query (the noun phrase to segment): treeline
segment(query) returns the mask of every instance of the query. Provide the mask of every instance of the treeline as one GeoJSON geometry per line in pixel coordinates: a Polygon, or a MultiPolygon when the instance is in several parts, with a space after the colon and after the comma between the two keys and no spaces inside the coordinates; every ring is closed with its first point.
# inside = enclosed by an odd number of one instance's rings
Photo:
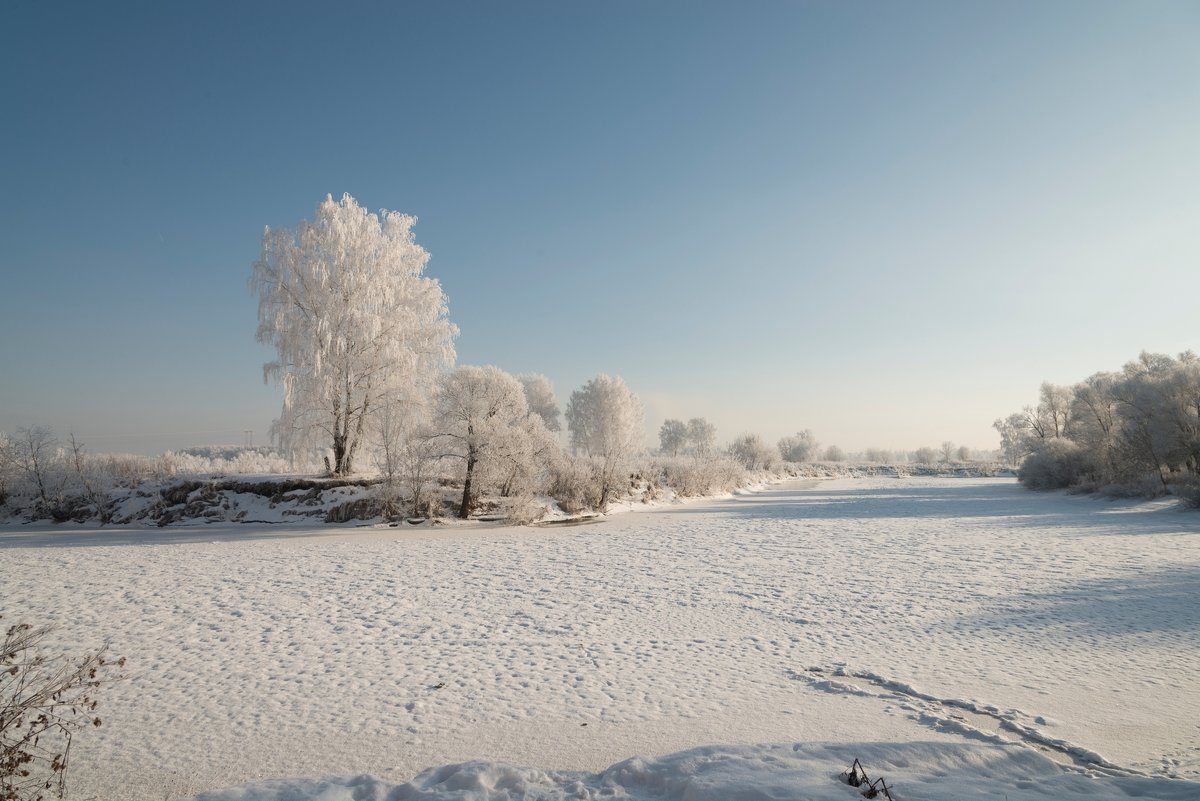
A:
{"type": "Polygon", "coordinates": [[[1116,496],[1152,496],[1173,493],[1200,506],[1200,357],[1188,350],[1177,357],[1144,352],[1117,372],[1098,372],[1071,387],[1042,383],[1038,403],[994,422],[1006,459],[1019,467],[1018,476],[1023,485],[1035,489],[1073,488],[1116,496]]]}
{"type": "MultiPolygon", "coordinates": [[[[787,464],[800,464],[810,462],[846,462],[882,465],[912,464],[933,465],[959,464],[996,461],[997,453],[990,451],[979,451],[947,441],[943,442],[940,448],[922,447],[911,451],[869,448],[859,452],[847,452],[836,445],[822,447],[810,429],[781,438],[773,448],[762,436],[755,434],[743,434],[732,441],[727,450],[728,456],[750,470],[772,470],[787,464]]],[[[685,424],[677,420],[666,420],[660,432],[660,453],[674,455],[679,452],[687,454],[703,452],[694,445],[693,429],[697,423],[706,424],[702,418],[685,424]]]]}
{"type": "MultiPolygon", "coordinates": [[[[667,456],[646,453],[645,447],[642,403],[620,378],[600,374],[572,393],[562,413],[550,380],[539,374],[510,375],[497,367],[454,366],[438,375],[426,393],[379,404],[365,420],[356,449],[367,466],[363,480],[372,484],[384,517],[468,517],[480,510],[482,498],[489,514],[499,511],[518,523],[534,519],[545,507],[545,499],[553,499],[564,512],[604,511],[615,500],[707,495],[734,490],[751,479],[751,471],[715,445],[716,427],[696,417],[690,451],[667,456]],[[568,446],[560,441],[565,417],[568,446]]],[[[212,479],[234,474],[331,473],[332,450],[322,438],[290,437],[290,448],[198,448],[152,457],[90,453],[73,435],[63,443],[48,428],[36,427],[0,435],[0,505],[29,518],[110,521],[121,498],[132,492],[154,493],[179,479],[212,479]]]]}
{"type": "Polygon", "coordinates": [[[72,434],[62,441],[47,427],[35,426],[8,433],[0,432],[0,508],[18,509],[29,517],[60,521],[95,519],[105,522],[110,521],[116,493],[131,492],[148,483],[163,484],[182,477],[214,478],[231,475],[288,473],[289,461],[270,447],[223,448],[197,448],[166,452],[157,456],[92,452],[72,434]]]}

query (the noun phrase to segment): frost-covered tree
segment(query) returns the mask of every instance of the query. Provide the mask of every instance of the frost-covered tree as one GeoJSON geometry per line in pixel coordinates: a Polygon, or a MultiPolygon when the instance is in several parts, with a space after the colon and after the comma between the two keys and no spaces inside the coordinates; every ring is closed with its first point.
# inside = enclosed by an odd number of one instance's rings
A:
{"type": "Polygon", "coordinates": [[[824,461],[838,462],[845,461],[847,457],[844,451],[839,447],[835,445],[830,445],[826,450],[824,456],[824,461]]]}
{"type": "Polygon", "coordinates": [[[1030,438],[1042,441],[1067,437],[1070,423],[1072,402],[1072,394],[1070,388],[1044,382],[1041,386],[1039,403],[1034,407],[1027,406],[1023,410],[1025,420],[1023,426],[1030,434],[1030,438]]]}
{"type": "Polygon", "coordinates": [[[811,430],[805,430],[792,436],[786,436],[778,441],[778,450],[785,461],[798,463],[809,461],[817,457],[819,444],[811,430]]]}
{"type": "Polygon", "coordinates": [[[1095,373],[1074,387],[1072,407],[1072,439],[1091,455],[1091,462],[1094,468],[1101,473],[1097,478],[1106,482],[1117,480],[1121,471],[1117,448],[1121,431],[1118,402],[1112,391],[1118,377],[1111,373],[1095,373]]]}
{"type": "Polygon", "coordinates": [[[698,458],[707,458],[713,453],[716,437],[716,426],[701,417],[690,418],[687,424],[687,441],[688,447],[692,454],[698,458]]]}
{"type": "Polygon", "coordinates": [[[946,463],[953,461],[956,449],[956,444],[953,442],[948,440],[941,443],[941,453],[942,461],[946,463]]]}
{"type": "Polygon", "coordinates": [[[1030,446],[1019,474],[1023,483],[1036,488],[1075,485],[1125,493],[1177,492],[1200,503],[1200,357],[1189,351],[1174,358],[1164,354],[1144,353],[1115,373],[1096,373],[1070,389],[1068,402],[1064,402],[1062,388],[1043,383],[1037,408],[1024,411],[1023,420],[1030,446]]]}
{"type": "Polygon", "coordinates": [[[960,462],[968,462],[972,460],[972,452],[970,446],[963,445],[958,448],[957,457],[960,462]]]}
{"type": "Polygon", "coordinates": [[[541,417],[548,431],[557,432],[561,430],[560,413],[552,382],[544,375],[536,373],[525,373],[517,376],[523,387],[530,412],[541,417]]]}
{"type": "Polygon", "coordinates": [[[676,456],[686,447],[688,436],[688,426],[683,421],[676,419],[666,419],[659,429],[660,451],[663,455],[676,456]]]}
{"type": "Polygon", "coordinates": [[[572,393],[565,412],[573,448],[598,461],[601,486],[599,508],[603,509],[613,490],[617,488],[617,476],[627,460],[642,449],[644,420],[641,402],[620,377],[612,377],[600,374],[572,393]]]}
{"type": "Polygon", "coordinates": [[[254,264],[251,285],[259,298],[257,339],[276,348],[278,358],[264,366],[264,379],[277,379],[284,387],[283,409],[272,431],[289,451],[317,445],[331,447],[333,458],[330,469],[336,476],[351,473],[355,456],[369,430],[368,421],[387,396],[428,385],[437,373],[453,362],[455,328],[448,320],[446,298],[438,281],[422,275],[430,255],[413,239],[414,217],[386,210],[372,215],[347,194],[338,202],[328,196],[317,208],[314,221],[302,220],[295,229],[264,229],[261,256],[254,264]]]}
{"type": "Polygon", "coordinates": [[[434,404],[433,428],[446,456],[457,459],[462,466],[463,492],[458,515],[465,520],[473,510],[480,482],[487,479],[504,494],[510,494],[516,482],[530,483],[533,476],[557,448],[541,417],[529,411],[523,386],[515,377],[495,367],[461,366],[445,374],[439,383],[434,404]]]}

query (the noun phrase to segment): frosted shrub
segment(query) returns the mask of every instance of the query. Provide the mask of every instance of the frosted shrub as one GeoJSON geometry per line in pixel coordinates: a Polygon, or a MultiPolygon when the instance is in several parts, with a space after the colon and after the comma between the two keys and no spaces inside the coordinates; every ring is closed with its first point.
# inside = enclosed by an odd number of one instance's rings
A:
{"type": "Polygon", "coordinates": [[[599,508],[603,494],[603,473],[601,464],[591,459],[565,456],[550,468],[547,494],[556,500],[563,511],[570,514],[599,508]]]}
{"type": "Polygon", "coordinates": [[[501,508],[509,522],[515,525],[528,525],[538,521],[545,512],[545,507],[537,501],[535,497],[525,492],[511,497],[503,498],[501,502],[501,508]]]}
{"type": "Polygon", "coordinates": [[[911,453],[911,461],[917,464],[924,464],[928,465],[937,464],[939,457],[939,452],[931,447],[922,447],[911,453]]]}
{"type": "Polygon", "coordinates": [[[1200,509],[1200,478],[1194,477],[1186,477],[1176,482],[1173,486],[1174,493],[1182,499],[1186,505],[1192,508],[1200,509]]]}
{"type": "Polygon", "coordinates": [[[779,440],[777,447],[782,457],[785,461],[797,463],[809,461],[817,457],[819,444],[811,430],[805,430],[792,436],[788,436],[779,440]]]}
{"type": "Polygon", "coordinates": [[[102,469],[109,477],[115,486],[128,488],[132,488],[151,477],[154,472],[152,461],[146,457],[129,454],[106,454],[99,457],[103,462],[102,469]]]}
{"type": "Polygon", "coordinates": [[[100,726],[102,721],[96,713],[98,688],[118,678],[112,671],[124,665],[125,659],[110,660],[106,656],[106,646],[77,658],[47,655],[42,642],[53,629],[22,624],[8,625],[0,650],[0,798],[4,801],[41,801],[46,798],[66,798],[66,775],[73,735],[84,728],[100,726]]]}
{"type": "Polygon", "coordinates": [[[729,457],[742,465],[745,469],[753,471],[760,470],[770,470],[778,464],[780,457],[779,451],[767,445],[760,435],[754,434],[744,434],[733,441],[729,447],[729,457]]]}
{"type": "Polygon", "coordinates": [[[283,456],[265,447],[253,448],[228,448],[205,447],[166,452],[158,457],[154,472],[160,480],[181,477],[217,477],[244,474],[280,474],[290,472],[290,465],[283,456]]]}
{"type": "Polygon", "coordinates": [[[1079,483],[1088,470],[1088,460],[1083,450],[1072,441],[1064,439],[1053,439],[1045,442],[1025,459],[1018,471],[1018,478],[1023,485],[1031,489],[1039,489],[1044,490],[1065,488],[1079,483]]]}
{"type": "Polygon", "coordinates": [[[695,497],[712,494],[730,492],[742,485],[747,479],[747,470],[739,463],[729,458],[716,457],[707,459],[678,458],[674,459],[659,459],[651,466],[651,473],[659,477],[659,483],[671,488],[680,497],[695,497]]]}

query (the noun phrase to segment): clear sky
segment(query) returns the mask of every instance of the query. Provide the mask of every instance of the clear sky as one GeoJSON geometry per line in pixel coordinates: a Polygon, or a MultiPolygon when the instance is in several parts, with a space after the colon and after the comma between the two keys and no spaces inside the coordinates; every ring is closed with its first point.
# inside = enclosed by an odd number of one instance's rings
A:
{"type": "Polygon", "coordinates": [[[956,443],[994,448],[993,420],[1034,400],[1041,380],[1068,384],[1151,351],[1200,350],[1200,3],[1014,3],[701,2],[507,3],[6,3],[0,26],[0,431],[38,423],[76,432],[92,449],[148,452],[197,444],[240,443],[247,428],[262,442],[282,393],[261,380],[270,352],[255,342],[256,304],[246,285],[264,226],[295,226],[329,193],[418,216],[416,233],[448,295],[460,362],[547,373],[562,400],[598,371],[621,375],[646,403],[649,440],[664,417],[708,416],[723,442],[747,430],[775,438],[805,427],[848,450],[956,443]]]}

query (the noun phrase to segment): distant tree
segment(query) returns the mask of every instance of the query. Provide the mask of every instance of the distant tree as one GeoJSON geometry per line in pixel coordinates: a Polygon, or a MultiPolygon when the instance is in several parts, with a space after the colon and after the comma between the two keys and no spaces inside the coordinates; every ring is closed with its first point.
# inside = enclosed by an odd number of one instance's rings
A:
{"type": "Polygon", "coordinates": [[[264,230],[260,258],[254,263],[251,285],[259,297],[257,340],[276,348],[278,358],[264,366],[264,379],[274,378],[284,386],[284,403],[273,433],[290,450],[324,441],[333,449],[332,474],[347,475],[368,428],[368,421],[389,394],[428,385],[439,371],[453,362],[455,327],[448,321],[446,298],[438,281],[422,275],[430,255],[412,237],[413,217],[393,212],[369,213],[347,194],[337,203],[329,196],[318,206],[314,221],[301,221],[295,229],[264,230]]]}
{"type": "Polygon", "coordinates": [[[1000,433],[1001,445],[1001,450],[1007,462],[1011,465],[1017,465],[1032,449],[1031,441],[1035,438],[1029,426],[1029,416],[1024,412],[1010,414],[1007,418],[994,420],[993,427],[1000,433]]]}
{"type": "Polygon", "coordinates": [[[676,456],[686,446],[688,437],[688,425],[681,421],[676,419],[666,419],[659,430],[660,450],[663,455],[676,456]]]}
{"type": "Polygon", "coordinates": [[[877,448],[868,448],[864,453],[864,457],[866,461],[871,462],[885,464],[893,461],[895,457],[891,451],[877,448]]]}
{"type": "Polygon", "coordinates": [[[734,440],[729,447],[729,456],[748,470],[763,470],[768,469],[776,462],[777,454],[758,434],[743,434],[734,440]]]}
{"type": "Polygon", "coordinates": [[[15,446],[12,438],[6,433],[0,431],[0,506],[6,502],[17,478],[17,466],[15,446]]]}
{"type": "Polygon", "coordinates": [[[809,461],[817,457],[819,444],[811,430],[805,430],[794,435],[782,438],[778,443],[778,450],[785,461],[798,463],[809,461]]]}
{"type": "Polygon", "coordinates": [[[835,445],[830,445],[826,450],[824,456],[824,461],[837,462],[845,461],[846,456],[843,450],[839,447],[835,445]]]}
{"type": "Polygon", "coordinates": [[[941,454],[943,462],[948,463],[953,460],[956,449],[956,445],[951,441],[944,441],[941,446],[941,454]]]}
{"type": "Polygon", "coordinates": [[[11,437],[5,450],[6,458],[11,460],[17,474],[33,492],[41,505],[46,506],[58,500],[64,478],[57,469],[56,458],[59,443],[51,430],[40,426],[19,428],[15,436],[11,437]]]}
{"type": "Polygon", "coordinates": [[[618,476],[628,459],[642,449],[644,419],[641,402],[628,388],[621,378],[600,374],[571,394],[565,413],[573,447],[599,462],[598,473],[601,488],[598,506],[603,509],[612,493],[618,486],[618,476]]]}
{"type": "Polygon", "coordinates": [[[958,448],[957,457],[960,462],[968,462],[972,460],[971,456],[972,452],[968,446],[964,445],[958,448]]]}
{"type": "Polygon", "coordinates": [[[547,430],[551,432],[557,432],[561,431],[560,412],[551,381],[544,375],[536,373],[525,373],[517,376],[523,387],[530,412],[538,415],[543,421],[547,430]]]}
{"type": "Polygon", "coordinates": [[[686,439],[688,448],[696,458],[706,458],[711,455],[715,444],[716,432],[715,426],[702,417],[694,417],[687,422],[687,434],[686,439]]]}
{"type": "Polygon", "coordinates": [[[912,461],[919,464],[933,464],[937,462],[939,453],[934,449],[930,447],[920,447],[912,455],[912,461]]]}

